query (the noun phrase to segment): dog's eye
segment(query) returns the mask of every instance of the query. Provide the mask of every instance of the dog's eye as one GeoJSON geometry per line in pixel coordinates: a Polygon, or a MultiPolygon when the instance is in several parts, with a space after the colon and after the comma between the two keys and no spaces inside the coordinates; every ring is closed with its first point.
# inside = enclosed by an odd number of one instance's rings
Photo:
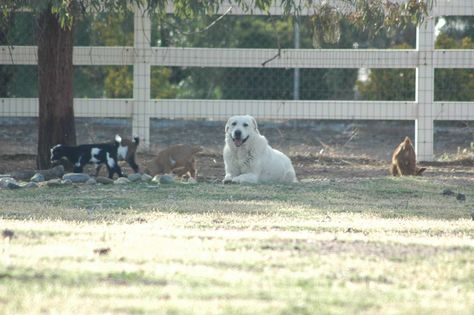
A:
{"type": "Polygon", "coordinates": [[[248,123],[243,123],[244,128],[245,127],[248,127],[249,126],[248,123]]]}
{"type": "Polygon", "coordinates": [[[232,126],[236,126],[237,124],[237,122],[234,122],[233,121],[232,126]]]}

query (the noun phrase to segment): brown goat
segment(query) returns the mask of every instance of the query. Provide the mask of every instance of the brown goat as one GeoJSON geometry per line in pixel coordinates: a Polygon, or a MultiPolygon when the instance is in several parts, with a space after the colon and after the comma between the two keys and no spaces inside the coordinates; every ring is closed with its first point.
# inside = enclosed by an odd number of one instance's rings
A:
{"type": "Polygon", "coordinates": [[[421,175],[427,168],[418,168],[416,165],[416,155],[411,141],[409,137],[406,137],[403,142],[399,144],[392,154],[392,159],[390,171],[393,176],[421,175]]]}
{"type": "Polygon", "coordinates": [[[158,153],[157,157],[156,157],[152,166],[152,175],[169,173],[173,172],[178,176],[183,176],[189,172],[190,176],[195,179],[196,177],[196,162],[194,156],[197,153],[203,150],[201,146],[192,146],[184,144],[177,144],[169,147],[158,153]]]}

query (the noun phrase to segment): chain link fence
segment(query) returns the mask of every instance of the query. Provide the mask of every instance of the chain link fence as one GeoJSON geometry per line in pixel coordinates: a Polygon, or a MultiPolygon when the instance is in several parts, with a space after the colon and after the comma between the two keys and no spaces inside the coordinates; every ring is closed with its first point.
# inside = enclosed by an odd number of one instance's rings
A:
{"type": "MultiPolygon", "coordinates": [[[[235,67],[222,65],[217,67],[187,66],[151,66],[149,98],[153,100],[186,100],[293,101],[381,101],[416,102],[416,69],[404,66],[392,68],[338,68],[333,66],[325,68],[235,67]]],[[[407,28],[361,32],[343,20],[337,35],[328,36],[315,32],[314,21],[309,15],[297,19],[289,17],[233,15],[200,17],[191,21],[179,19],[169,14],[165,19],[151,18],[151,36],[147,39],[151,47],[187,48],[272,49],[276,55],[283,49],[365,49],[416,50],[416,28],[412,26],[407,28]]],[[[296,119],[290,115],[289,119],[263,120],[261,128],[277,146],[291,153],[318,152],[325,148],[342,151],[346,154],[364,154],[369,146],[372,157],[388,159],[392,150],[405,135],[415,138],[415,124],[411,119],[389,120],[338,120],[296,119]],[[298,136],[296,131],[305,129],[305,134],[298,136]]],[[[224,123],[222,115],[202,117],[184,109],[186,119],[169,117],[150,119],[149,140],[151,152],[177,141],[195,143],[208,142],[213,150],[219,151],[223,144],[222,130],[224,123]]],[[[74,97],[78,99],[134,99],[134,70],[132,65],[106,65],[90,63],[89,65],[76,65],[74,71],[74,97]]],[[[100,14],[78,20],[75,30],[76,47],[98,46],[117,47],[126,55],[134,44],[134,13],[122,14],[100,14]]],[[[473,124],[468,121],[442,121],[432,117],[434,121],[434,155],[436,159],[452,158],[463,152],[473,152],[473,124]]],[[[474,102],[474,69],[441,68],[434,71],[434,100],[438,102],[474,102]]],[[[474,50],[474,16],[440,16],[435,21],[435,49],[474,50]]],[[[0,141],[7,144],[5,154],[27,153],[34,154],[36,149],[36,117],[22,117],[20,110],[18,116],[0,117],[0,141]]],[[[37,79],[37,65],[9,64],[0,64],[0,98],[36,98],[38,94],[37,79]]],[[[77,117],[78,142],[83,143],[111,140],[116,132],[129,136],[133,131],[131,117],[92,118],[85,114],[77,117]]],[[[0,46],[35,46],[35,20],[28,12],[14,14],[8,28],[1,30],[0,46]]],[[[13,49],[2,49],[4,59],[19,53],[13,49]]],[[[243,51],[238,58],[244,61],[247,57],[243,51]]],[[[261,61],[271,63],[271,57],[261,61]]]]}

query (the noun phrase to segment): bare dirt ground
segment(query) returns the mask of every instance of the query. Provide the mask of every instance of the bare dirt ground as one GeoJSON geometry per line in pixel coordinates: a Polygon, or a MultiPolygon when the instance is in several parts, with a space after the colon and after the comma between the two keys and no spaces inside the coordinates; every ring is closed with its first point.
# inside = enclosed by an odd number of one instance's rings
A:
{"type": "MultiPolygon", "coordinates": [[[[298,178],[302,181],[319,181],[328,180],[355,181],[366,178],[376,178],[389,176],[388,170],[391,152],[406,135],[414,138],[413,122],[401,122],[343,121],[339,122],[319,121],[287,121],[285,122],[261,122],[259,126],[260,132],[266,136],[272,146],[288,154],[292,159],[298,178]]],[[[150,169],[154,154],[172,144],[185,143],[204,146],[204,151],[197,155],[198,181],[218,182],[224,177],[224,166],[222,155],[224,140],[223,127],[226,122],[207,121],[153,120],[150,138],[150,151],[138,153],[137,161],[142,170],[150,169]]],[[[474,183],[474,160],[472,156],[473,128],[466,124],[437,125],[435,136],[435,162],[421,163],[428,168],[423,177],[449,184],[469,185],[474,183]]],[[[35,169],[35,159],[37,126],[34,119],[0,120],[0,174],[21,170],[35,169]]],[[[108,141],[117,133],[125,137],[131,135],[131,127],[129,121],[117,120],[79,119],[76,125],[78,136],[78,143],[90,143],[108,141]]],[[[122,164],[125,172],[132,173],[128,165],[122,164]]],[[[93,174],[92,167],[85,170],[93,174]]]]}

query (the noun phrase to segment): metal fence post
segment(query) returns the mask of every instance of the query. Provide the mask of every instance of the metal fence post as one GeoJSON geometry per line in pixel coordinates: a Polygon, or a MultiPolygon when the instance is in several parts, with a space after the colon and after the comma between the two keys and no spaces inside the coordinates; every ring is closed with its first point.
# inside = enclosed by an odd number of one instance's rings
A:
{"type": "Polygon", "coordinates": [[[424,23],[417,28],[417,39],[418,65],[416,69],[416,102],[417,110],[415,124],[415,148],[418,161],[433,161],[434,120],[434,62],[433,58],[434,52],[434,18],[428,17],[424,23]]]}
{"type": "Polygon", "coordinates": [[[149,112],[150,102],[151,68],[150,62],[151,46],[151,21],[149,16],[139,7],[135,5],[134,12],[134,52],[133,75],[133,107],[132,126],[133,134],[140,137],[141,144],[140,146],[142,150],[148,150],[150,147],[150,119],[149,112]]]}

